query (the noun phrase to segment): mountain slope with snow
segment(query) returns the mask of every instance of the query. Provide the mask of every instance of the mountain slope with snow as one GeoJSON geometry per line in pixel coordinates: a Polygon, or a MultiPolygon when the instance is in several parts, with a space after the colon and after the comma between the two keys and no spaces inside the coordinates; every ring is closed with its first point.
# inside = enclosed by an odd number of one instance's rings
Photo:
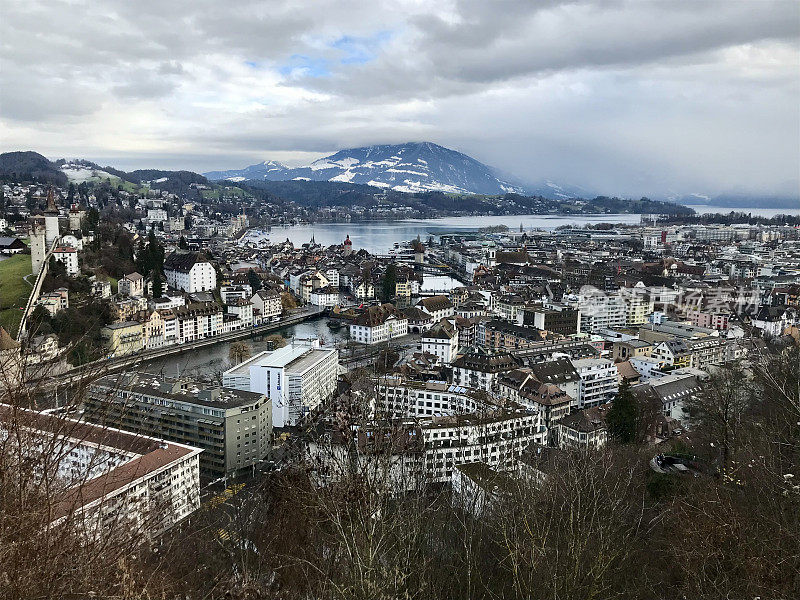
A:
{"type": "Polygon", "coordinates": [[[494,195],[512,192],[526,193],[526,187],[500,175],[498,171],[462,153],[428,142],[391,145],[378,145],[342,150],[331,155],[317,160],[306,166],[291,168],[273,161],[268,161],[239,170],[217,171],[203,174],[210,180],[227,180],[236,182],[257,180],[264,181],[304,180],[345,182],[369,185],[404,192],[437,191],[494,195]]]}

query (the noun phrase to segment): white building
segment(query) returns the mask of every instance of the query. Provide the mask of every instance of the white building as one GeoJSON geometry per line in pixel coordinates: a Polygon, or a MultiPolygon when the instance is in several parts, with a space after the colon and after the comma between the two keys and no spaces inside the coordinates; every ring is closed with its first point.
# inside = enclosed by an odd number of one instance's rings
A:
{"type": "Polygon", "coordinates": [[[247,300],[240,298],[229,301],[226,306],[228,314],[237,316],[241,323],[242,327],[248,328],[253,326],[253,305],[247,300]]]}
{"type": "Polygon", "coordinates": [[[298,425],[308,413],[316,408],[333,393],[336,388],[338,373],[338,351],[297,344],[291,344],[272,352],[263,352],[224,373],[223,378],[223,386],[231,388],[265,394],[272,400],[273,427],[284,427],[298,425]]]}
{"type": "Polygon", "coordinates": [[[618,372],[612,360],[601,358],[586,358],[571,361],[581,379],[580,392],[578,400],[578,408],[584,408],[606,403],[618,390],[618,372]]]}
{"type": "Polygon", "coordinates": [[[167,220],[167,214],[165,210],[160,208],[152,208],[147,210],[147,219],[149,223],[161,223],[167,220]]]}
{"type": "MultiPolygon", "coordinates": [[[[194,303],[168,310],[162,312],[170,312],[176,317],[176,342],[184,343],[215,336],[222,333],[223,315],[221,307],[213,302],[205,302],[201,303],[194,303]]],[[[167,336],[165,329],[165,341],[167,336]]]]}
{"type": "Polygon", "coordinates": [[[627,319],[627,305],[620,294],[609,294],[587,286],[587,290],[582,290],[577,304],[580,311],[580,332],[594,333],[602,329],[614,329],[624,327],[627,319]]]}
{"type": "Polygon", "coordinates": [[[128,274],[118,281],[118,292],[123,295],[131,297],[140,297],[144,295],[144,277],[136,271],[132,273],[128,274]]]}
{"type": "Polygon", "coordinates": [[[223,304],[227,304],[232,301],[238,299],[245,299],[249,300],[253,294],[251,285],[225,285],[220,287],[220,296],[223,304]]]}
{"type": "Polygon", "coordinates": [[[454,316],[454,307],[451,301],[445,296],[431,296],[420,300],[417,304],[417,307],[431,315],[435,323],[444,318],[448,318],[454,316]]]}
{"type": "Polygon", "coordinates": [[[187,517],[200,506],[199,449],[181,444],[19,408],[13,411],[8,405],[0,405],[0,438],[15,445],[21,438],[25,446],[8,455],[22,457],[35,468],[51,470],[53,478],[52,492],[56,495],[51,526],[75,522],[89,538],[100,538],[111,524],[119,531],[129,531],[131,536],[157,536],[187,517]],[[27,434],[19,438],[8,433],[17,431],[27,434]]]}
{"type": "Polygon", "coordinates": [[[516,368],[518,364],[509,352],[488,350],[479,347],[475,347],[459,356],[452,362],[453,370],[453,382],[457,385],[491,392],[496,390],[498,378],[501,374],[516,368]]]}
{"type": "Polygon", "coordinates": [[[392,304],[385,304],[367,307],[362,314],[357,317],[350,326],[350,336],[353,341],[368,345],[384,342],[408,334],[408,320],[404,314],[396,309],[392,304]]]}
{"type": "Polygon", "coordinates": [[[254,309],[254,314],[263,321],[275,320],[281,316],[282,312],[282,308],[281,293],[275,289],[260,289],[250,299],[254,309]]]}
{"type": "Polygon", "coordinates": [[[191,293],[216,290],[216,273],[210,262],[200,254],[195,252],[181,253],[176,252],[167,257],[164,264],[164,273],[168,283],[173,288],[191,293]]]}
{"type": "Polygon", "coordinates": [[[79,274],[78,254],[76,248],[66,247],[58,247],[54,249],[52,256],[58,261],[65,265],[66,271],[69,276],[75,276],[79,274]]]}
{"type": "Polygon", "coordinates": [[[340,304],[340,293],[338,287],[330,285],[311,291],[309,300],[312,305],[323,307],[333,307],[340,304]]]}
{"type": "Polygon", "coordinates": [[[437,356],[439,360],[442,364],[450,364],[456,357],[459,347],[459,334],[457,329],[447,320],[443,320],[435,326],[422,334],[421,340],[422,346],[422,351],[437,356]]]}

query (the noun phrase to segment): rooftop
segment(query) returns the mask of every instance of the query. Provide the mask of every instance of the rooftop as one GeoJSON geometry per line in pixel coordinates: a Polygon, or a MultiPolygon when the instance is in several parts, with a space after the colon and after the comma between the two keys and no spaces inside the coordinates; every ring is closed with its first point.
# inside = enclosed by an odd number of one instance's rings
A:
{"type": "Polygon", "coordinates": [[[197,382],[191,380],[167,377],[141,372],[110,375],[101,378],[92,384],[93,389],[99,392],[100,390],[129,391],[161,398],[166,398],[189,404],[218,408],[231,408],[251,404],[259,401],[263,396],[257,393],[218,387],[214,388],[205,388],[197,382]]]}

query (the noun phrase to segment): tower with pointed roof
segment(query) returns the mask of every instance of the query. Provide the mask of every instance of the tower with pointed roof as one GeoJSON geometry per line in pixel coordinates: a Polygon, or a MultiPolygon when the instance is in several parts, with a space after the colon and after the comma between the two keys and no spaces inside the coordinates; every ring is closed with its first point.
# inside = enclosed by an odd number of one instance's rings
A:
{"type": "Polygon", "coordinates": [[[59,226],[58,222],[59,214],[59,210],[55,203],[54,192],[53,187],[48,188],[47,206],[44,212],[45,232],[45,241],[47,249],[51,248],[53,243],[59,236],[59,226]]]}
{"type": "Polygon", "coordinates": [[[343,256],[347,257],[348,256],[352,253],[352,242],[349,237],[348,233],[345,242],[344,240],[343,247],[343,256]]]}

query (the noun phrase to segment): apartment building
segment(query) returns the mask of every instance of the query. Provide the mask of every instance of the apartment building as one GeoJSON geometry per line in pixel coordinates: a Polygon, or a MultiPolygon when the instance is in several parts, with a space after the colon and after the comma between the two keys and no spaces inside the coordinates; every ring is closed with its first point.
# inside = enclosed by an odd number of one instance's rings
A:
{"type": "Polygon", "coordinates": [[[496,391],[499,374],[518,368],[519,364],[510,352],[489,350],[477,347],[469,348],[465,353],[459,356],[452,362],[453,372],[453,381],[456,385],[484,390],[488,392],[496,391]]]}
{"type": "Polygon", "coordinates": [[[509,408],[496,410],[484,415],[470,414],[374,422],[367,426],[350,431],[351,438],[343,438],[344,432],[332,432],[326,440],[312,444],[309,449],[317,464],[321,465],[316,477],[322,484],[336,481],[345,471],[357,467],[370,469],[373,477],[381,474],[388,479],[391,489],[398,493],[433,483],[448,484],[458,466],[479,461],[499,470],[513,470],[520,455],[531,444],[540,444],[544,441],[546,433],[538,423],[538,415],[522,410],[509,408]]]}
{"type": "Polygon", "coordinates": [[[309,412],[315,409],[335,391],[338,375],[338,351],[301,344],[291,344],[271,352],[263,352],[223,373],[223,386],[234,389],[254,392],[268,396],[272,405],[272,422],[274,427],[286,427],[298,425],[309,412]]]}
{"type": "Polygon", "coordinates": [[[442,364],[450,364],[456,357],[459,347],[459,332],[447,319],[442,321],[421,335],[422,351],[436,356],[442,364]]]}
{"type": "Polygon", "coordinates": [[[69,276],[76,276],[80,272],[78,260],[78,254],[76,249],[71,247],[62,246],[54,249],[52,255],[55,260],[61,263],[65,266],[66,272],[69,276]]]}
{"type": "Polygon", "coordinates": [[[139,297],[144,295],[144,277],[137,272],[134,272],[126,275],[118,281],[118,291],[121,295],[133,297],[139,297]]]}
{"type": "Polygon", "coordinates": [[[376,379],[376,396],[374,412],[377,417],[391,419],[413,417],[421,418],[493,411],[499,408],[501,402],[493,396],[481,391],[437,381],[422,382],[398,377],[376,379]]]}
{"type": "Polygon", "coordinates": [[[222,332],[223,316],[222,307],[214,302],[200,302],[178,307],[170,310],[176,317],[176,339],[178,343],[184,343],[218,335],[222,332]]]}
{"type": "Polygon", "coordinates": [[[527,327],[494,318],[493,320],[478,322],[477,336],[487,348],[504,349],[509,351],[529,348],[547,340],[548,332],[531,327],[527,327]]]}
{"type": "Polygon", "coordinates": [[[608,434],[605,422],[605,416],[611,404],[587,408],[573,412],[559,421],[557,425],[557,443],[559,448],[585,450],[602,448],[607,442],[608,434]]]}
{"type": "Polygon", "coordinates": [[[12,452],[8,456],[28,456],[32,465],[48,465],[54,481],[63,485],[63,490],[58,491],[51,516],[51,528],[67,523],[67,517],[80,516],[81,532],[89,538],[100,539],[112,526],[116,532],[128,532],[135,540],[140,535],[156,537],[187,517],[200,506],[199,456],[202,450],[194,447],[48,414],[0,404],[0,436],[10,444],[17,444],[21,440],[25,447],[12,452]],[[11,430],[24,431],[25,436],[8,435],[11,430]]]}
{"type": "Polygon", "coordinates": [[[367,307],[362,314],[355,318],[350,326],[350,336],[353,341],[369,345],[388,341],[394,338],[408,334],[408,318],[391,304],[387,303],[378,306],[367,307]]]}
{"type": "Polygon", "coordinates": [[[164,263],[164,274],[169,285],[174,288],[189,293],[214,290],[217,286],[216,277],[216,272],[210,262],[201,254],[197,252],[181,253],[174,252],[167,257],[164,263]]]}
{"type": "Polygon", "coordinates": [[[618,373],[612,360],[603,358],[586,358],[571,361],[581,380],[580,391],[578,402],[578,409],[600,405],[611,399],[616,393],[618,389],[618,373]]]}
{"type": "Polygon", "coordinates": [[[122,429],[133,433],[157,437],[203,449],[199,464],[202,474],[211,477],[235,476],[255,467],[270,452],[272,432],[271,404],[264,394],[216,387],[208,388],[189,379],[164,377],[140,372],[104,376],[91,385],[85,407],[86,418],[93,422],[122,429]]]}
{"type": "Polygon", "coordinates": [[[580,331],[590,333],[594,333],[602,329],[614,329],[624,327],[626,323],[628,309],[625,301],[620,294],[606,294],[596,290],[596,293],[582,293],[579,298],[578,307],[580,314],[580,331]]]}
{"type": "Polygon", "coordinates": [[[442,319],[454,316],[454,307],[451,301],[445,296],[439,296],[433,296],[421,299],[416,306],[432,316],[434,322],[438,322],[442,319]]]}
{"type": "Polygon", "coordinates": [[[560,309],[551,308],[549,309],[542,308],[526,309],[522,312],[522,325],[531,326],[538,329],[560,334],[565,336],[580,333],[580,313],[577,309],[564,307],[560,309]]]}
{"type": "Polygon", "coordinates": [[[282,313],[282,309],[281,294],[279,290],[272,288],[264,288],[256,292],[250,299],[254,309],[254,318],[261,322],[267,322],[279,318],[282,313]]]}

